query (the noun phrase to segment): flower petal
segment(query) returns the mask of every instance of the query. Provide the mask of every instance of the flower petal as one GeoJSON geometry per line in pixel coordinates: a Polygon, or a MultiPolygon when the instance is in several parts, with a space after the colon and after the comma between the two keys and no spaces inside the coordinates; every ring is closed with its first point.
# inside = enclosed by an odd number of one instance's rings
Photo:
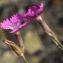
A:
{"type": "Polygon", "coordinates": [[[13,24],[8,20],[10,19],[8,19],[4,20],[4,21],[0,23],[0,28],[5,29],[10,29],[10,26],[13,24]]]}
{"type": "Polygon", "coordinates": [[[26,18],[27,17],[32,17],[30,18],[38,16],[40,14],[44,11],[44,3],[40,3],[42,4],[37,4],[33,5],[27,9],[29,10],[24,14],[26,18]]]}

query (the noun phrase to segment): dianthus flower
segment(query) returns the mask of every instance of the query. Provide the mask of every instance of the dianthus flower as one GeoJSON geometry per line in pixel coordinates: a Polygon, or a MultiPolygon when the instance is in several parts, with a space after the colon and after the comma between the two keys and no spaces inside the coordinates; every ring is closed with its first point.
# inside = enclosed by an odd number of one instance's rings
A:
{"type": "Polygon", "coordinates": [[[0,23],[0,28],[3,29],[10,29],[12,31],[9,33],[13,33],[18,31],[22,28],[26,26],[28,23],[24,17],[23,16],[23,15],[16,13],[18,14],[13,15],[11,18],[4,20],[2,20],[4,21],[0,23]]]}
{"type": "Polygon", "coordinates": [[[35,17],[41,14],[44,10],[44,3],[39,3],[41,4],[35,4],[31,6],[27,9],[27,11],[22,14],[16,13],[18,14],[13,15],[11,18],[3,20],[4,21],[0,23],[0,28],[3,29],[10,29],[11,31],[11,33],[17,32],[18,31],[22,28],[27,26],[31,21],[30,19],[32,19],[32,17],[35,17]]]}
{"type": "Polygon", "coordinates": [[[37,16],[41,14],[44,10],[44,3],[39,3],[41,4],[35,4],[29,7],[25,13],[24,16],[28,18],[32,18],[37,16]]]}

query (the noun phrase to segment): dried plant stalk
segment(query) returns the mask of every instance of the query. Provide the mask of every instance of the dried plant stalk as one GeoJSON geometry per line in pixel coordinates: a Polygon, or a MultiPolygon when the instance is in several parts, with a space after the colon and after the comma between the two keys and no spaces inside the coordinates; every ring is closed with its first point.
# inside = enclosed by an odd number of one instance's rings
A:
{"type": "Polygon", "coordinates": [[[23,57],[23,59],[24,59],[26,63],[28,63],[28,62],[24,55],[24,48],[21,48],[18,46],[13,42],[6,39],[3,41],[3,42],[8,45],[11,49],[12,50],[19,56],[23,57]]]}
{"type": "Polygon", "coordinates": [[[21,48],[20,50],[19,46],[18,46],[13,42],[6,39],[3,41],[3,42],[9,46],[18,56],[22,56],[24,52],[24,48],[21,48]]]}

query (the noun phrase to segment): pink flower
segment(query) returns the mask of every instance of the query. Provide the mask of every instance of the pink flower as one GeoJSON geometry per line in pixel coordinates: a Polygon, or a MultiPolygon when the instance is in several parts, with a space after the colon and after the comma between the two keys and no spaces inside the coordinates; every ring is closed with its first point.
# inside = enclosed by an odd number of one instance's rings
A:
{"type": "Polygon", "coordinates": [[[28,22],[27,21],[23,16],[19,14],[17,14],[13,15],[10,19],[2,20],[4,21],[0,23],[0,28],[3,29],[10,29],[11,31],[11,33],[17,32],[18,31],[22,28],[26,26],[27,26],[28,22]]]}
{"type": "Polygon", "coordinates": [[[25,17],[30,18],[35,17],[41,14],[44,10],[44,3],[42,3],[33,5],[31,7],[30,6],[24,15],[25,17]]]}
{"type": "Polygon", "coordinates": [[[37,16],[41,14],[44,10],[44,3],[40,3],[42,4],[38,4],[32,5],[32,6],[28,8],[28,11],[23,13],[24,14],[20,14],[18,13],[14,15],[9,19],[3,20],[4,21],[0,23],[0,28],[3,29],[10,29],[11,30],[11,34],[12,33],[16,32],[25,27],[30,23],[32,18],[37,16]]]}

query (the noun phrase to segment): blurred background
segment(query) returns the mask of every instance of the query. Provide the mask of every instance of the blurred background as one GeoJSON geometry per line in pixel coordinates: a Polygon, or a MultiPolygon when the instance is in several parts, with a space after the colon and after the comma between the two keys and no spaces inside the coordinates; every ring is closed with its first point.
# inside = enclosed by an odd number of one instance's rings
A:
{"type": "MultiPolygon", "coordinates": [[[[39,24],[33,21],[31,24],[24,29],[21,30],[22,38],[23,36],[24,44],[26,49],[25,53],[25,57],[26,57],[29,63],[63,63],[63,51],[58,48],[50,38],[49,36],[45,34],[45,33],[39,24]]],[[[39,2],[37,3],[44,1],[45,3],[45,10],[43,14],[41,15],[45,18],[44,19],[48,24],[52,30],[56,33],[58,37],[62,44],[63,42],[63,0],[0,0],[0,22],[5,19],[10,17],[18,12],[21,12],[22,13],[25,9],[26,6],[32,4],[32,3],[36,3],[39,2]]],[[[10,49],[8,49],[10,48],[1,41],[6,38],[10,40],[15,42],[16,40],[15,35],[9,33],[9,30],[0,30],[0,63],[25,63],[23,59],[24,58],[18,57],[17,56],[14,52],[13,54],[13,51],[10,49]]]]}

